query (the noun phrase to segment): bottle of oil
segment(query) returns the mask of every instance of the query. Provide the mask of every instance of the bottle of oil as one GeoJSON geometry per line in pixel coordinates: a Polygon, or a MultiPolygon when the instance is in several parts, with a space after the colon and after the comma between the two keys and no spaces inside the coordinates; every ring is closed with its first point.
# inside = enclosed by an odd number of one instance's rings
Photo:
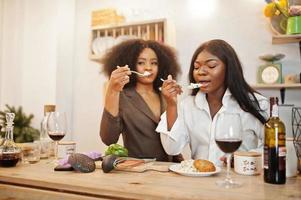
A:
{"type": "Polygon", "coordinates": [[[21,158],[21,149],[15,145],[13,138],[13,121],[15,117],[15,114],[13,113],[6,113],[6,125],[7,123],[6,129],[6,133],[3,144],[0,147],[0,166],[3,167],[12,167],[16,166],[16,165],[21,158]]]}
{"type": "Polygon", "coordinates": [[[40,140],[41,146],[41,150],[40,155],[42,159],[46,159],[50,156],[51,156],[53,150],[52,149],[53,145],[51,144],[53,143],[51,139],[49,138],[47,130],[47,124],[48,116],[50,112],[54,112],[55,110],[55,105],[44,105],[44,115],[43,119],[41,123],[40,140]]]}
{"type": "Polygon", "coordinates": [[[284,184],[286,181],[286,164],[285,159],[286,161],[285,131],[285,127],[284,123],[280,120],[279,116],[278,105],[278,97],[270,97],[270,117],[268,121],[264,127],[264,138],[265,136],[264,143],[264,180],[266,183],[279,184],[284,184]]]}

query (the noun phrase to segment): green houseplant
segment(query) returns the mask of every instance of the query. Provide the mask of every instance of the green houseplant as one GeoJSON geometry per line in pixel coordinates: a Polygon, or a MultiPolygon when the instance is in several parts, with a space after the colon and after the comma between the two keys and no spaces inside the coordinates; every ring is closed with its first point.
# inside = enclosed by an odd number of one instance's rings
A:
{"type": "Polygon", "coordinates": [[[39,130],[34,128],[31,126],[31,122],[34,116],[33,114],[27,115],[23,112],[23,110],[21,106],[17,108],[13,106],[10,106],[6,104],[5,106],[6,108],[2,111],[0,111],[0,124],[2,128],[0,129],[0,133],[3,139],[5,137],[5,133],[6,119],[6,112],[15,113],[14,126],[14,141],[17,143],[23,143],[32,142],[37,139],[38,139],[40,134],[39,130]]]}

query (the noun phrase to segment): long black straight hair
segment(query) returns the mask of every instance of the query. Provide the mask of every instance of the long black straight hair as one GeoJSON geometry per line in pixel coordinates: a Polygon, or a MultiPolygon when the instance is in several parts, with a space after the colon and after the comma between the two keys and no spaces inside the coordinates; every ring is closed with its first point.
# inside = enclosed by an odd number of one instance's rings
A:
{"type": "MultiPolygon", "coordinates": [[[[256,91],[250,86],[248,84],[244,78],[242,66],[240,61],[235,51],[232,46],[223,40],[215,39],[204,43],[196,49],[193,55],[190,66],[189,74],[189,78],[190,82],[194,83],[195,81],[193,77],[194,63],[197,57],[202,51],[206,51],[218,57],[224,64],[226,69],[225,80],[225,87],[228,88],[235,99],[243,110],[250,113],[254,116],[263,124],[267,121],[264,116],[260,114],[261,109],[260,108],[259,103],[255,95],[256,91]]],[[[194,89],[190,95],[196,95],[199,89],[194,89]]]]}

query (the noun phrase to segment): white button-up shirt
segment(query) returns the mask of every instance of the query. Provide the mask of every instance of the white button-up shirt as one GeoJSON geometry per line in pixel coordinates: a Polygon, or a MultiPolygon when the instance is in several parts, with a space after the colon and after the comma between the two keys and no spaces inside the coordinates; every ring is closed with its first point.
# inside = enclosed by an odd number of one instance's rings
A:
{"type": "MultiPolygon", "coordinates": [[[[182,152],[183,149],[187,143],[190,145],[192,159],[206,159],[220,166],[220,158],[225,155],[218,147],[214,138],[214,129],[216,120],[219,114],[223,112],[240,113],[243,129],[243,141],[240,150],[248,151],[253,150],[258,151],[262,151],[263,141],[263,125],[259,120],[249,113],[242,110],[237,102],[232,96],[229,90],[226,90],[222,100],[222,107],[216,114],[213,119],[211,117],[208,102],[204,93],[199,92],[194,96],[187,96],[180,104],[178,110],[178,117],[170,131],[168,131],[167,126],[166,112],[161,115],[161,119],[157,128],[156,131],[160,133],[162,145],[167,153],[171,155],[176,155],[182,152]]],[[[267,99],[259,94],[255,94],[262,110],[261,113],[267,120],[269,111],[269,103],[267,99]]]]}

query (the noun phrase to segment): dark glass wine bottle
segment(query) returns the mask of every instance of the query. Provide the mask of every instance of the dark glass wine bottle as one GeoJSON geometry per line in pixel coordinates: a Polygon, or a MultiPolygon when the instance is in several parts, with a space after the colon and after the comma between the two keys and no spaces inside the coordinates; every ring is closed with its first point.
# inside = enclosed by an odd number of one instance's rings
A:
{"type": "Polygon", "coordinates": [[[264,141],[264,180],[266,183],[279,184],[284,184],[286,181],[286,157],[285,134],[285,127],[284,123],[280,120],[279,116],[278,105],[278,97],[270,97],[270,117],[267,123],[265,124],[264,129],[265,138],[264,141]]]}

